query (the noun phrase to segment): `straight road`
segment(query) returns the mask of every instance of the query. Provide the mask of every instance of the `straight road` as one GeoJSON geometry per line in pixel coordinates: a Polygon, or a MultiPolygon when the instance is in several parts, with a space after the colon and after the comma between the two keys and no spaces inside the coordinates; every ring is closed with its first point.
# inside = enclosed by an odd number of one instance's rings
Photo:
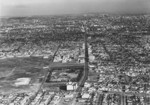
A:
{"type": "Polygon", "coordinates": [[[100,94],[99,92],[98,96],[98,100],[97,105],[102,105],[103,103],[104,98],[104,94],[102,93],[100,94]]]}
{"type": "Polygon", "coordinates": [[[74,99],[73,97],[72,104],[70,105],[76,105],[76,98],[78,97],[78,93],[79,95],[82,91],[82,87],[84,87],[84,84],[88,78],[88,70],[89,72],[88,67],[89,57],[88,52],[88,48],[87,39],[87,35],[85,32],[84,36],[85,48],[85,59],[84,68],[83,75],[80,80],[78,84],[78,88],[76,90],[74,94],[74,99]]]}
{"type": "Polygon", "coordinates": [[[105,93],[110,94],[118,94],[128,96],[135,95],[141,97],[145,97],[146,96],[150,97],[150,94],[143,93],[139,93],[127,92],[121,92],[113,91],[109,91],[105,93]]]}
{"type": "MultiPolygon", "coordinates": [[[[25,105],[30,105],[30,103],[34,100],[37,95],[42,89],[42,87],[47,78],[49,70],[46,70],[44,76],[44,78],[36,93],[32,96],[31,96],[25,105]]],[[[56,55],[60,47],[60,45],[59,45],[56,50],[51,60],[50,61],[49,65],[53,62],[56,55]]],[[[50,68],[50,67],[49,66],[49,68],[50,68]]]]}
{"type": "Polygon", "coordinates": [[[83,75],[80,80],[79,82],[79,86],[77,90],[77,92],[81,93],[82,88],[84,85],[84,84],[86,81],[88,77],[88,70],[89,72],[88,68],[89,58],[88,51],[87,38],[87,34],[84,35],[85,49],[85,59],[84,68],[83,75]]]}

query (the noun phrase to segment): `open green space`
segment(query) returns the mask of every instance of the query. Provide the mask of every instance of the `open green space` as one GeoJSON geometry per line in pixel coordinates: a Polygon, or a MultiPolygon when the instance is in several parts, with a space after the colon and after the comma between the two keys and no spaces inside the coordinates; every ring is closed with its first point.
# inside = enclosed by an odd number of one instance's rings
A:
{"type": "Polygon", "coordinates": [[[76,64],[78,63],[62,63],[54,62],[50,65],[51,69],[58,69],[67,68],[65,69],[70,68],[84,68],[84,64],[80,63],[76,64]]]}
{"type": "Polygon", "coordinates": [[[45,70],[43,70],[43,67],[48,65],[48,61],[40,57],[27,57],[25,58],[15,58],[1,59],[0,62],[0,92],[5,93],[5,92],[20,91],[29,90],[29,91],[33,89],[34,90],[36,90],[37,85],[40,85],[40,78],[43,78],[45,70]],[[15,84],[17,79],[19,79],[20,78],[30,79],[30,82],[26,85],[22,85],[16,86],[15,84]]]}

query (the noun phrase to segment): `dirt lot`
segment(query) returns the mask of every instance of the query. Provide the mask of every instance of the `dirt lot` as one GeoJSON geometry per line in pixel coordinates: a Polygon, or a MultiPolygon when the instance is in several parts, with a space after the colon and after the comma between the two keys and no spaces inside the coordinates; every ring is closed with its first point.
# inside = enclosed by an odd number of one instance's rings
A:
{"type": "Polygon", "coordinates": [[[1,59],[0,62],[0,92],[9,92],[16,91],[29,90],[33,90],[31,89],[35,90],[38,84],[39,85],[40,83],[38,78],[43,78],[41,77],[45,74],[44,73],[43,67],[47,65],[48,64],[47,61],[41,58],[37,57],[38,58],[34,57],[35,58],[31,57],[29,57],[31,58],[27,57],[29,58],[17,58],[5,59],[1,59]],[[31,78],[31,80],[29,84],[30,85],[16,87],[14,84],[17,78],[31,78]]]}

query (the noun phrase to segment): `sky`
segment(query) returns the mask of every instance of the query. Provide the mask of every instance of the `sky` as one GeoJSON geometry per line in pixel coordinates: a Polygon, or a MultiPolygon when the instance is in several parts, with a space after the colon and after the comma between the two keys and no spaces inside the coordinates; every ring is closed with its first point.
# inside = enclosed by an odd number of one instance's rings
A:
{"type": "Polygon", "coordinates": [[[0,0],[0,16],[21,16],[40,15],[47,15],[66,14],[74,14],[92,12],[103,12],[122,13],[137,13],[150,12],[150,0],[0,0]]]}

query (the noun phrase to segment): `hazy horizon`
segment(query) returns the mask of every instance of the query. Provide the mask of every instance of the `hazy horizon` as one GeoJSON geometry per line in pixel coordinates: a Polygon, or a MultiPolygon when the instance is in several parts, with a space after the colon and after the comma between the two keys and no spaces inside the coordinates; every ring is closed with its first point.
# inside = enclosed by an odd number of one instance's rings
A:
{"type": "Polygon", "coordinates": [[[121,13],[150,13],[150,0],[0,0],[0,16],[23,16],[42,15],[52,15],[71,14],[76,14],[92,12],[96,12],[121,13]]]}

